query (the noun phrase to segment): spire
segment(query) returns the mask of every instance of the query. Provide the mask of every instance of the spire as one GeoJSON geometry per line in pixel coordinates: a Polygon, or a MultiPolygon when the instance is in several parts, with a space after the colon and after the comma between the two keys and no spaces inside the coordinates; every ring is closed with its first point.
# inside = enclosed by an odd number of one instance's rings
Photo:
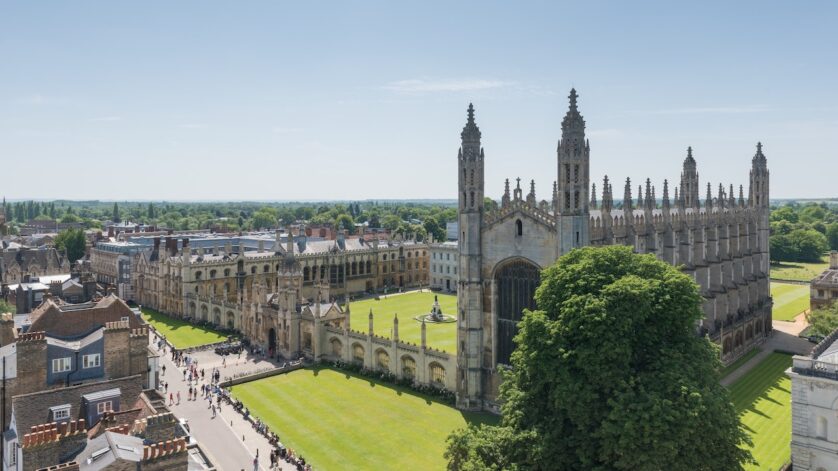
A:
{"type": "Polygon", "coordinates": [[[596,209],[597,207],[596,192],[596,185],[594,182],[592,185],[591,195],[590,206],[592,209],[596,209]]]}
{"type": "Polygon", "coordinates": [[[688,146],[687,152],[687,156],[684,161],[684,167],[687,168],[685,167],[691,166],[691,168],[695,168],[696,164],[696,162],[692,154],[692,150],[691,146],[688,146]]]}
{"type": "Polygon", "coordinates": [[[557,201],[558,197],[558,186],[556,181],[554,181],[553,184],[553,200],[556,201],[557,201]]]}
{"type": "Polygon", "coordinates": [[[638,185],[637,207],[638,208],[643,208],[645,204],[644,198],[643,195],[643,190],[642,185],[638,185]]]}
{"type": "Polygon", "coordinates": [[[627,177],[624,191],[623,210],[631,210],[633,205],[632,205],[631,182],[629,177],[627,177]]]}
{"type": "Polygon", "coordinates": [[[535,184],[534,180],[535,179],[531,180],[530,189],[530,193],[528,194],[526,199],[528,204],[535,206],[536,204],[535,188],[535,184]]]}
{"type": "Polygon", "coordinates": [[[574,112],[578,111],[577,104],[577,100],[578,96],[576,91],[573,87],[570,92],[569,98],[570,102],[570,111],[574,112]]]}
{"type": "MultiPolygon", "coordinates": [[[[669,191],[668,184],[668,180],[664,179],[663,192],[663,199],[662,204],[663,208],[668,209],[670,208],[669,191]]],[[[676,191],[677,193],[677,188],[676,191]]]]}
{"type": "Polygon", "coordinates": [[[736,199],[734,191],[734,187],[732,183],[731,183],[729,187],[729,192],[727,196],[728,196],[729,207],[732,208],[736,207],[736,199]]]}
{"type": "Polygon", "coordinates": [[[607,175],[605,175],[603,179],[603,183],[602,208],[603,211],[610,211],[613,206],[613,197],[611,193],[611,186],[607,175]]]}
{"type": "Polygon", "coordinates": [[[712,194],[712,187],[710,183],[708,181],[707,186],[706,203],[705,203],[707,211],[711,211],[713,207],[712,194]]]}
{"type": "Polygon", "coordinates": [[[510,200],[510,193],[509,178],[505,179],[504,188],[504,192],[501,201],[501,207],[505,207],[509,204],[510,200]]]}
{"type": "Polygon", "coordinates": [[[522,192],[520,184],[521,178],[519,177],[517,178],[516,179],[516,187],[514,191],[513,192],[513,196],[514,200],[521,200],[522,198],[522,192]]]}
{"type": "Polygon", "coordinates": [[[763,166],[767,165],[767,160],[762,151],[762,146],[761,142],[757,142],[757,150],[754,156],[752,161],[754,165],[759,165],[763,166]]]}
{"type": "Polygon", "coordinates": [[[473,104],[470,102],[467,112],[468,113],[467,122],[461,134],[462,141],[479,141],[481,137],[481,133],[475,121],[474,110],[473,104]]]}
{"type": "Polygon", "coordinates": [[[646,182],[646,186],[645,201],[644,201],[646,208],[651,210],[653,207],[651,184],[651,182],[649,178],[647,178],[646,182]]]}
{"type": "Polygon", "coordinates": [[[720,209],[722,209],[726,207],[726,200],[727,200],[722,183],[719,183],[719,186],[717,199],[717,203],[720,209]]]}
{"type": "Polygon", "coordinates": [[[584,139],[584,130],[585,124],[584,119],[579,112],[577,103],[578,95],[574,87],[572,88],[568,97],[569,99],[569,108],[562,122],[563,141],[567,137],[568,133],[577,133],[584,139]]]}
{"type": "Polygon", "coordinates": [[[744,193],[743,185],[740,184],[739,191],[739,207],[742,208],[745,206],[744,193]]]}

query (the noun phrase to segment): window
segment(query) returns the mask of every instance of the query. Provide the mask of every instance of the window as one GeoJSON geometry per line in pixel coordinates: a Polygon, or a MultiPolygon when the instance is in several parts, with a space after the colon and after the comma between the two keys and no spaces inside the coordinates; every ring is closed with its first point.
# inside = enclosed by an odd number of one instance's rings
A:
{"type": "Polygon", "coordinates": [[[90,368],[99,367],[101,364],[101,357],[99,353],[93,354],[83,355],[82,360],[83,363],[82,368],[90,368]]]}
{"type": "Polygon", "coordinates": [[[97,404],[97,413],[100,415],[113,410],[112,401],[104,401],[97,404]]]}
{"type": "Polygon", "coordinates": [[[64,358],[52,359],[52,372],[57,373],[70,371],[71,367],[71,357],[66,357],[64,358]]]}
{"type": "Polygon", "coordinates": [[[53,421],[63,420],[64,419],[68,419],[70,411],[69,407],[68,407],[64,409],[57,409],[53,410],[53,421]]]}
{"type": "Polygon", "coordinates": [[[522,226],[522,222],[519,218],[517,221],[516,219],[516,226],[517,236],[522,236],[523,231],[522,226]]]}
{"type": "Polygon", "coordinates": [[[821,298],[823,298],[825,295],[825,291],[823,289],[819,289],[818,291],[817,289],[817,296],[821,298]]]}
{"type": "Polygon", "coordinates": [[[256,266],[252,266],[251,269],[251,274],[255,274],[256,272],[256,266]]]}
{"type": "Polygon", "coordinates": [[[17,442],[15,441],[14,441],[9,443],[8,447],[9,447],[7,456],[8,456],[10,466],[15,466],[16,469],[17,446],[17,442]]]}

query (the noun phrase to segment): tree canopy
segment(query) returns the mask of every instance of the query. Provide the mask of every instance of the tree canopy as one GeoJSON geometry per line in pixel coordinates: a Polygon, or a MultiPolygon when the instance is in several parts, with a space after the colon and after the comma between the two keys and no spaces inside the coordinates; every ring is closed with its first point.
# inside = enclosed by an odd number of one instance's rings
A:
{"type": "Polygon", "coordinates": [[[697,336],[695,325],[702,316],[698,286],[687,275],[650,255],[636,255],[626,246],[576,249],[542,272],[542,282],[535,295],[538,311],[525,312],[515,339],[517,346],[501,387],[502,419],[500,426],[472,427],[452,433],[446,454],[450,470],[504,469],[511,470],[583,469],[588,470],[658,470],[662,469],[735,470],[751,460],[750,453],[739,446],[750,442],[741,426],[727,391],[719,382],[720,365],[718,350],[708,339],[697,336]]]}
{"type": "Polygon", "coordinates": [[[68,259],[72,263],[85,256],[86,240],[84,230],[80,229],[68,229],[58,233],[54,241],[56,248],[61,252],[66,252],[68,259]]]}
{"type": "Polygon", "coordinates": [[[838,329],[838,302],[834,302],[826,306],[811,311],[806,317],[807,321],[811,327],[809,331],[812,335],[826,336],[836,329],[838,329]]]}

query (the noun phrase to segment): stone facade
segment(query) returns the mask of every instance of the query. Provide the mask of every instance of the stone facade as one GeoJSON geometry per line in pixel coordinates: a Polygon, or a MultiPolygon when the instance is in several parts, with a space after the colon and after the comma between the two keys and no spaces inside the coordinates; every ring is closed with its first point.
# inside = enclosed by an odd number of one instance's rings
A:
{"type": "Polygon", "coordinates": [[[824,471],[838,469],[838,344],[838,331],[831,334],[814,348],[811,356],[794,356],[792,368],[786,372],[792,378],[792,423],[791,454],[793,469],[797,471],[824,471]]]}
{"type": "Polygon", "coordinates": [[[368,292],[376,292],[424,286],[428,286],[428,245],[409,240],[367,240],[340,236],[335,240],[308,241],[304,232],[297,236],[287,236],[282,242],[279,231],[272,251],[262,248],[234,252],[232,245],[207,252],[201,247],[194,254],[185,238],[178,254],[177,240],[168,237],[164,245],[157,241],[152,251],[137,254],[132,271],[134,300],[141,305],[153,308],[170,315],[206,321],[226,328],[243,330],[244,319],[240,317],[245,300],[254,292],[257,283],[262,283],[269,292],[279,292],[281,279],[290,279],[287,273],[290,267],[297,271],[300,293],[298,300],[315,298],[319,284],[329,283],[334,293],[343,296],[368,292]]]}
{"type": "Polygon", "coordinates": [[[457,242],[445,242],[443,243],[435,243],[430,245],[430,285],[432,289],[442,290],[448,292],[456,292],[457,288],[459,263],[458,260],[459,251],[457,242]]]}
{"type": "Polygon", "coordinates": [[[829,257],[829,267],[810,282],[810,305],[812,310],[827,306],[832,303],[838,300],[838,251],[831,251],[829,257]]]}
{"type": "Polygon", "coordinates": [[[23,246],[13,249],[0,249],[0,285],[5,285],[21,283],[33,278],[48,275],[58,275],[70,272],[70,263],[58,250],[52,247],[32,248],[23,246]]]}
{"type": "Polygon", "coordinates": [[[669,181],[663,181],[662,198],[658,199],[650,179],[638,190],[635,203],[630,180],[626,180],[622,202],[615,201],[608,176],[604,177],[599,205],[595,187],[590,184],[590,143],[585,137],[585,122],[578,109],[576,91],[571,90],[569,109],[562,122],[562,134],[557,151],[558,172],[550,200],[537,200],[533,181],[525,196],[519,179],[511,191],[508,179],[498,209],[490,211],[484,207],[484,151],[471,104],[458,156],[459,200],[458,374],[457,381],[458,406],[467,409],[495,408],[500,379],[498,370],[508,363],[522,310],[534,307],[533,295],[539,283],[541,270],[575,247],[623,244],[677,266],[696,280],[703,296],[704,320],[696,326],[697,334],[709,336],[722,346],[724,362],[731,361],[765,338],[771,329],[771,300],[769,292],[769,171],[760,143],[752,160],[748,198],[740,184],[737,198],[732,185],[727,189],[720,184],[715,195],[708,182],[704,203],[699,198],[700,187],[695,160],[689,148],[683,164],[680,180],[671,199],[669,181]]]}

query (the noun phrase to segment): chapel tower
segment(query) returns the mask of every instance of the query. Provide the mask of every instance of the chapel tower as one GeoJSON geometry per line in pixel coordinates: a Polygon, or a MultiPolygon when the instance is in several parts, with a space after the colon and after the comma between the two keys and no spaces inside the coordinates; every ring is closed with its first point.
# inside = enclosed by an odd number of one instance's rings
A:
{"type": "Polygon", "coordinates": [[[684,161],[683,168],[681,176],[680,191],[683,196],[685,208],[699,208],[699,183],[696,162],[692,154],[692,148],[688,147],[687,152],[687,156],[684,161]]]}
{"type": "Polygon", "coordinates": [[[474,106],[469,104],[467,122],[461,134],[461,146],[458,153],[459,229],[461,233],[459,240],[458,323],[457,400],[459,408],[468,409],[482,409],[482,374],[481,355],[483,348],[483,310],[481,238],[481,227],[483,219],[484,195],[484,156],[480,141],[481,133],[475,122],[474,115],[474,106]]]}
{"type": "MultiPolygon", "coordinates": [[[[749,206],[753,208],[756,213],[758,238],[757,246],[760,253],[760,272],[767,276],[769,273],[769,234],[770,230],[769,217],[769,172],[766,158],[762,151],[762,144],[758,141],[756,153],[752,159],[752,167],[750,173],[750,189],[749,206]]],[[[763,290],[767,290],[766,286],[763,290]]]]}
{"type": "Polygon", "coordinates": [[[589,168],[590,164],[590,150],[589,143],[585,138],[585,122],[577,107],[577,94],[575,89],[571,89],[569,97],[570,102],[569,109],[562,122],[562,136],[558,144],[558,173],[556,199],[554,203],[559,234],[559,256],[563,255],[572,249],[589,245],[589,199],[588,194],[590,186],[589,168]]]}

